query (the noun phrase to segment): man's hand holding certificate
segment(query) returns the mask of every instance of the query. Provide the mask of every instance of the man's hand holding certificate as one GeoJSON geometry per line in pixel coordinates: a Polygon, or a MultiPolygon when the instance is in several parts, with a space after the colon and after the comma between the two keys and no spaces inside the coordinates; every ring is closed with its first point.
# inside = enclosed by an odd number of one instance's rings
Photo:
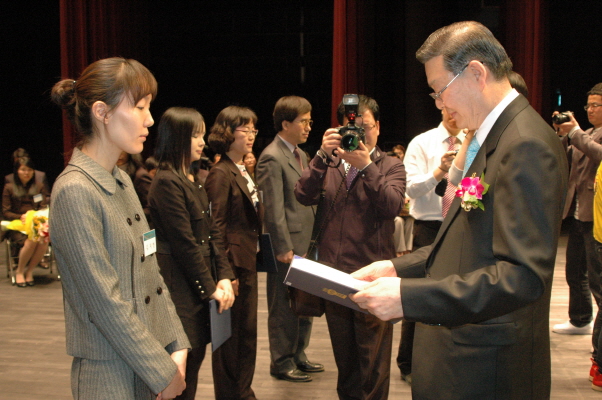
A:
{"type": "Polygon", "coordinates": [[[375,262],[351,274],[351,277],[357,279],[368,282],[360,291],[349,296],[351,300],[358,304],[360,308],[368,310],[372,314],[384,321],[403,318],[403,311],[401,300],[400,284],[401,279],[397,277],[396,272],[391,261],[387,260],[375,262]]]}

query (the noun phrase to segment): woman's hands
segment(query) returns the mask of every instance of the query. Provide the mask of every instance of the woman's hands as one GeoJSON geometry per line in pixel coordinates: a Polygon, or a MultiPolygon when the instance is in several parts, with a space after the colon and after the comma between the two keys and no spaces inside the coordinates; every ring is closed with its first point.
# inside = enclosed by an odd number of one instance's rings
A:
{"type": "Polygon", "coordinates": [[[221,313],[225,310],[228,310],[233,304],[235,300],[235,294],[232,282],[228,279],[223,279],[218,282],[216,286],[216,291],[209,298],[216,300],[219,304],[219,308],[218,312],[221,313]]]}

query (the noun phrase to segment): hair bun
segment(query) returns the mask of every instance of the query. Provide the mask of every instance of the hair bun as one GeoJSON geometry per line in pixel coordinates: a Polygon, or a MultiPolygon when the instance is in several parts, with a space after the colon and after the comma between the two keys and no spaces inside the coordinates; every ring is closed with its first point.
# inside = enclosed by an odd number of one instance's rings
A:
{"type": "Polygon", "coordinates": [[[51,97],[52,101],[63,108],[68,108],[72,102],[75,91],[75,83],[77,82],[72,79],[63,79],[55,84],[51,92],[51,97]]]}

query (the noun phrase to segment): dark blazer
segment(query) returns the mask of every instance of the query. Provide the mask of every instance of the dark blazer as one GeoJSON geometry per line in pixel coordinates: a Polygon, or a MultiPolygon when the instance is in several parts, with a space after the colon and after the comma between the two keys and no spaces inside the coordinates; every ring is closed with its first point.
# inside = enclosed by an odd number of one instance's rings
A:
{"type": "Polygon", "coordinates": [[[573,138],[569,140],[568,135],[563,138],[563,145],[568,146],[567,150],[571,157],[570,175],[568,185],[568,191],[564,210],[563,217],[572,216],[573,204],[576,195],[579,200],[578,215],[580,221],[587,222],[593,221],[593,206],[594,182],[597,169],[602,159],[602,129],[599,129],[596,133],[592,134],[592,128],[586,131],[578,130],[574,133],[573,138]]]}
{"type": "Polygon", "coordinates": [[[220,232],[225,232],[224,240],[231,266],[256,271],[257,242],[261,229],[260,219],[252,200],[251,193],[248,189],[246,178],[242,176],[239,169],[227,155],[222,155],[221,159],[210,171],[206,181],[206,188],[211,204],[212,216],[220,232]]]}
{"type": "Polygon", "coordinates": [[[30,210],[39,209],[48,206],[48,202],[50,195],[45,186],[40,182],[36,181],[25,196],[17,197],[14,196],[14,183],[6,183],[3,190],[2,207],[3,219],[8,220],[13,220],[20,219],[21,215],[30,210]],[[38,194],[42,194],[42,199],[39,203],[34,202],[34,196],[38,194]]]}
{"type": "Polygon", "coordinates": [[[225,254],[222,236],[209,215],[209,202],[204,188],[198,183],[193,183],[169,170],[159,170],[153,180],[148,194],[149,206],[157,237],[157,255],[161,272],[170,291],[179,316],[193,348],[203,346],[210,342],[209,322],[206,302],[216,289],[215,280],[235,279],[225,254]],[[211,272],[211,258],[212,252],[215,266],[215,277],[211,272]]]}
{"type": "Polygon", "coordinates": [[[417,321],[412,370],[412,389],[414,398],[479,399],[548,399],[550,395],[549,309],[552,280],[568,174],[566,157],[560,142],[550,127],[529,104],[524,96],[519,96],[502,113],[493,126],[466,175],[483,174],[490,190],[483,197],[484,210],[476,209],[467,212],[460,208],[460,199],[456,197],[433,245],[422,248],[411,254],[393,260],[401,283],[402,304],[406,320],[417,321]]]}
{"type": "MultiPolygon", "coordinates": [[[[395,217],[399,214],[404,204],[405,194],[405,169],[401,161],[394,157],[389,157],[376,146],[371,155],[372,163],[356,177],[349,189],[345,186],[345,168],[342,164],[337,168],[330,168],[316,155],[297,183],[295,189],[296,198],[303,205],[317,205],[324,180],[325,195],[323,217],[328,219],[322,230],[319,247],[319,260],[332,264],[344,271],[350,273],[374,261],[394,257],[395,249],[393,238],[395,217]],[[336,197],[335,205],[331,206],[336,197]]],[[[321,227],[324,221],[318,221],[321,227]]]]}

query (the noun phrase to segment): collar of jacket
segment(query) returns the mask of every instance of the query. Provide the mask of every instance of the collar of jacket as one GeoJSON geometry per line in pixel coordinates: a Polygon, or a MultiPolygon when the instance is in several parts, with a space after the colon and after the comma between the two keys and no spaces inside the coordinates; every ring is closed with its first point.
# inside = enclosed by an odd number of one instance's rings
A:
{"type": "Polygon", "coordinates": [[[116,166],[113,169],[112,174],[105,170],[101,165],[85,154],[78,148],[74,148],[72,157],[69,164],[88,176],[98,184],[103,190],[112,195],[116,192],[118,183],[126,187],[125,172],[120,169],[116,166]]]}

